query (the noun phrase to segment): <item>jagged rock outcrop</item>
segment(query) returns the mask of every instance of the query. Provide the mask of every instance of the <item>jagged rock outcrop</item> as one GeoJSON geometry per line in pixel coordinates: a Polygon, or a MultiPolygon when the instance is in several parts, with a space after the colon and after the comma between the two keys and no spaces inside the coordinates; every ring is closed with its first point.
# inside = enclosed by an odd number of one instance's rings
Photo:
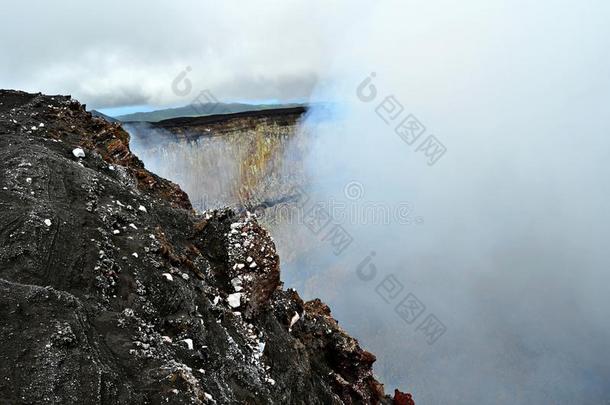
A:
{"type": "Polygon", "coordinates": [[[0,403],[37,404],[215,404],[319,404],[402,403],[402,392],[390,399],[372,374],[373,355],[365,351],[336,324],[327,306],[318,301],[303,302],[295,291],[281,289],[279,260],[271,237],[248,212],[238,214],[228,209],[195,214],[185,193],[178,186],[147,171],[129,148],[129,136],[119,126],[91,116],[78,102],[65,97],[0,90],[0,305],[0,403]]]}

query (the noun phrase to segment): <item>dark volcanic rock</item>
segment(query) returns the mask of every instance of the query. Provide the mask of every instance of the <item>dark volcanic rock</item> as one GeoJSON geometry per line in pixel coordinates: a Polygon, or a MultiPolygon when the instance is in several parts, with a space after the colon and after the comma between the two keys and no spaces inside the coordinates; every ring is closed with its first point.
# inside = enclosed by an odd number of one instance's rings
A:
{"type": "Polygon", "coordinates": [[[147,171],[129,149],[129,137],[119,126],[92,116],[79,104],[68,97],[0,91],[0,303],[0,403],[30,404],[176,404],[207,403],[290,404],[393,403],[371,373],[374,356],[363,349],[334,322],[327,306],[319,301],[303,302],[295,291],[281,289],[278,259],[273,241],[249,213],[238,214],[225,210],[195,214],[186,195],[178,186],[147,171]],[[86,157],[77,157],[76,147],[82,149],[86,157]]]}

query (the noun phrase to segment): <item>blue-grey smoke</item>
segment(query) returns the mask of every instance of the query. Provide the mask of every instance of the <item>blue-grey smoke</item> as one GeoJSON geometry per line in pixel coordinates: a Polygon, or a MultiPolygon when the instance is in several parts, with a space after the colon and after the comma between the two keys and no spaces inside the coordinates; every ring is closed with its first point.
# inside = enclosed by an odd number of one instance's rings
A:
{"type": "Polygon", "coordinates": [[[362,346],[378,355],[376,371],[388,386],[412,391],[418,404],[531,403],[584,404],[606,403],[610,397],[610,254],[606,246],[610,236],[610,193],[606,183],[610,168],[610,52],[610,4],[599,1],[569,2],[481,1],[457,4],[449,2],[382,2],[345,14],[344,19],[352,24],[336,24],[335,58],[317,90],[317,100],[332,100],[342,107],[335,123],[319,125],[314,110],[303,124],[316,138],[307,162],[313,186],[308,191],[315,201],[340,201],[346,204],[381,203],[390,208],[408,201],[417,221],[405,224],[342,223],[354,241],[337,257],[322,233],[312,236],[322,241],[312,258],[287,266],[289,281],[306,286],[306,294],[323,296],[346,329],[360,338],[362,346]],[[416,320],[401,318],[395,308],[410,292],[425,308],[416,320]],[[426,130],[417,138],[417,130],[402,138],[394,129],[411,114],[426,130]],[[432,314],[447,330],[431,345],[424,321],[432,314]],[[345,186],[354,181],[362,185],[363,193],[356,200],[345,195],[345,186]]]}

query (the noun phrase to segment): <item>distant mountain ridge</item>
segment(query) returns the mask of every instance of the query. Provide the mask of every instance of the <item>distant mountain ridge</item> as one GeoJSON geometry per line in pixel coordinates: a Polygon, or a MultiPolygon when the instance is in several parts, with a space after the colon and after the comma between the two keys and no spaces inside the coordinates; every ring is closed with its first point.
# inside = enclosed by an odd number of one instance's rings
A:
{"type": "Polygon", "coordinates": [[[307,105],[303,103],[271,104],[256,104],[234,103],[204,103],[200,104],[192,104],[181,107],[164,109],[148,112],[141,112],[117,116],[113,118],[123,122],[132,122],[136,121],[145,122],[157,122],[169,119],[181,117],[194,117],[245,112],[284,108],[304,107],[307,105]]]}
{"type": "Polygon", "coordinates": [[[92,115],[92,116],[102,118],[111,123],[120,122],[119,120],[115,118],[102,113],[96,110],[92,110],[90,111],[92,115]]]}

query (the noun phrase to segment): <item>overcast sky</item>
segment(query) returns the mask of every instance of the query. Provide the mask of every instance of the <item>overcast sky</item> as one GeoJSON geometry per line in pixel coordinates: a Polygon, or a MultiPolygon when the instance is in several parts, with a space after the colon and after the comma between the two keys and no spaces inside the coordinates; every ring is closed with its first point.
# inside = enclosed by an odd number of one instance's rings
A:
{"type": "MultiPolygon", "coordinates": [[[[188,76],[194,90],[209,89],[219,98],[229,100],[307,99],[329,60],[324,39],[329,33],[329,21],[334,7],[320,1],[275,1],[255,2],[177,1],[173,2],[125,1],[86,2],[65,0],[49,2],[27,1],[3,2],[0,8],[3,19],[0,29],[0,87],[65,94],[70,93],[93,108],[133,105],[163,105],[186,104],[185,100],[171,91],[172,80],[187,66],[193,68],[188,76]]],[[[341,17],[335,13],[334,24],[341,17]]]]}
{"type": "MultiPolygon", "coordinates": [[[[93,3],[72,0],[44,1],[25,0],[1,3],[0,10],[3,20],[0,26],[0,87],[73,95],[93,109],[134,105],[184,105],[193,97],[176,95],[171,88],[173,79],[189,65],[193,93],[207,88],[221,100],[299,100],[308,98],[318,83],[345,77],[346,70],[373,69],[369,62],[400,72],[417,82],[421,76],[453,60],[465,63],[464,68],[476,68],[484,63],[480,56],[498,57],[473,53],[483,46],[503,57],[504,41],[520,42],[517,57],[542,56],[566,46],[607,64],[608,56],[597,51],[608,44],[607,35],[597,33],[608,20],[608,7],[603,1],[589,0],[576,6],[564,0],[548,0],[542,3],[474,0],[459,6],[450,1],[389,1],[378,4],[360,1],[283,0],[224,2],[204,0],[185,0],[165,2],[111,0],[93,3]],[[532,32],[536,37],[562,35],[546,51],[535,42],[530,43],[532,32]],[[405,37],[405,51],[388,49],[388,40],[405,37]],[[365,32],[383,32],[379,39],[371,44],[365,32]],[[363,61],[352,60],[347,64],[344,57],[358,57],[363,61]],[[421,63],[424,57],[436,65],[421,63]],[[585,35],[594,41],[581,42],[585,35]]],[[[506,66],[519,67],[517,60],[507,60],[506,66]]]]}

